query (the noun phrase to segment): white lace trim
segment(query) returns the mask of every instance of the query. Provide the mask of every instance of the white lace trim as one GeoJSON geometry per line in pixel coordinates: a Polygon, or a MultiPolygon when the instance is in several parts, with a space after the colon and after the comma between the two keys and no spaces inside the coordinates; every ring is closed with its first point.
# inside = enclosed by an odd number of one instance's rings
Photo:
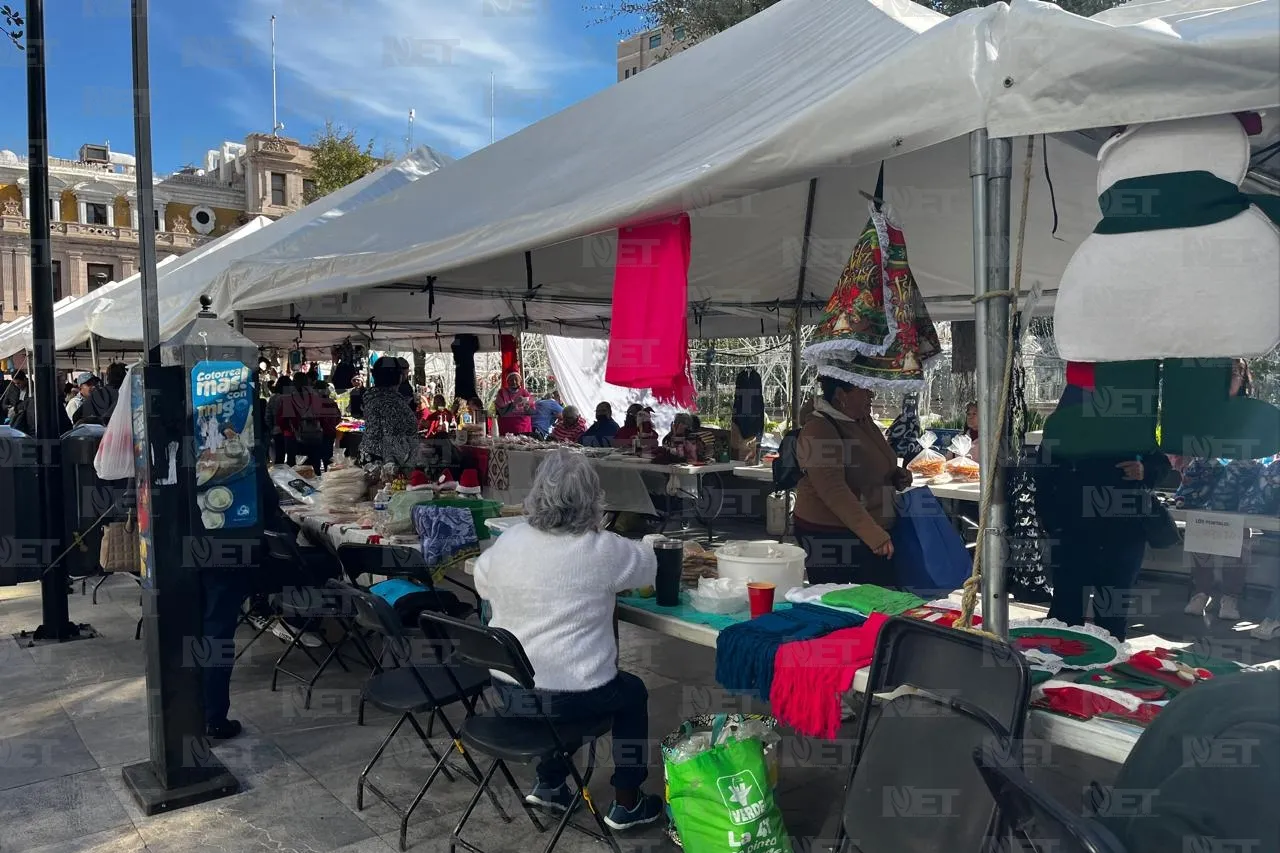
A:
{"type": "Polygon", "coordinates": [[[1106,662],[1086,665],[1079,665],[1064,661],[1063,669],[1086,671],[1105,668],[1109,666],[1127,661],[1131,655],[1131,650],[1128,644],[1119,640],[1107,630],[1093,624],[1077,625],[1069,625],[1061,620],[1045,618],[1041,619],[1017,620],[1008,625],[1009,630],[1024,628],[1034,628],[1064,630],[1086,635],[1101,641],[1110,646],[1116,651],[1116,657],[1106,662]]]}
{"type": "Polygon", "coordinates": [[[820,362],[817,367],[818,375],[837,379],[867,390],[882,390],[887,392],[906,393],[923,390],[924,386],[924,380],[887,379],[879,377],[872,377],[850,371],[830,362],[820,362]]]}

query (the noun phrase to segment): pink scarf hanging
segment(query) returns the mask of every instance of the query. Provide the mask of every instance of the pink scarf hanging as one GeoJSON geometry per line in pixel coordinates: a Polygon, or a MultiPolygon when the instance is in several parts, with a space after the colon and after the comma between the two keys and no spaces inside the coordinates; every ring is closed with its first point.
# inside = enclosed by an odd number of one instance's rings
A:
{"type": "Polygon", "coordinates": [[[613,296],[610,342],[605,378],[608,383],[624,387],[650,389],[659,402],[692,409],[695,396],[690,374],[687,333],[688,271],[691,254],[691,225],[687,213],[675,219],[619,229],[613,296]]]}

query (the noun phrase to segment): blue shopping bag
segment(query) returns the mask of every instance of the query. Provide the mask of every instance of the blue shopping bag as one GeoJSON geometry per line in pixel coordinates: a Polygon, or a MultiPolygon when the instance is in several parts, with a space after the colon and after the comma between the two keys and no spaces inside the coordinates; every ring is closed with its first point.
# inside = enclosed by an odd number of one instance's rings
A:
{"type": "Polygon", "coordinates": [[[961,587],[972,571],[972,559],[960,535],[955,529],[936,496],[925,486],[902,492],[895,500],[898,518],[892,533],[895,571],[899,585],[925,598],[944,596],[961,587]]]}

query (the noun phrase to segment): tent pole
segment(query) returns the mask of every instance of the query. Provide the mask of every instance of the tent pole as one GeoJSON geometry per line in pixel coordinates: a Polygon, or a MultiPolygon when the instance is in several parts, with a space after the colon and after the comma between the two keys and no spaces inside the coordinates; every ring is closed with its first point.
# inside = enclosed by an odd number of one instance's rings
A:
{"type": "MultiPolygon", "coordinates": [[[[1007,508],[1005,504],[1004,467],[1009,458],[1006,438],[988,429],[1000,421],[1001,389],[1007,352],[1007,331],[1009,320],[1010,232],[1012,141],[1008,138],[987,140],[981,132],[986,148],[984,169],[971,169],[971,173],[985,171],[985,220],[978,218],[977,198],[975,194],[975,228],[985,227],[985,240],[975,242],[983,254],[981,271],[975,258],[975,295],[988,297],[978,303],[976,312],[977,362],[977,392],[982,442],[982,492],[991,494],[991,505],[987,507],[982,556],[982,603],[985,629],[1003,637],[1008,633],[1008,605],[1004,559],[1007,508]]],[[[972,138],[973,157],[978,157],[979,140],[976,133],[972,138]]]]}
{"type": "Polygon", "coordinates": [[[93,371],[95,375],[101,375],[100,358],[97,335],[90,332],[88,341],[90,349],[91,361],[93,371]]]}
{"type": "Polygon", "coordinates": [[[807,265],[817,184],[817,178],[812,178],[809,183],[799,269],[791,330],[791,367],[790,420],[792,429],[800,428],[799,417],[802,406],[801,395],[801,365],[802,315],[807,273],[807,265]]]}

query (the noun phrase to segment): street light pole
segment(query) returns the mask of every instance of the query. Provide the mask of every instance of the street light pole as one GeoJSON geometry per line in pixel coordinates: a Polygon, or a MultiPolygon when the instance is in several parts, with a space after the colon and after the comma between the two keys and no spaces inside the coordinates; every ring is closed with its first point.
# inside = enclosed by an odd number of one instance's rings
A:
{"type": "MultiPolygon", "coordinates": [[[[141,211],[148,212],[154,209],[153,173],[151,150],[151,129],[149,83],[148,0],[133,0],[132,40],[134,104],[135,163],[137,202],[141,211]]],[[[139,269],[142,299],[143,341],[147,364],[160,365],[160,339],[155,242],[155,222],[151,215],[141,215],[139,219],[139,269]]]]}
{"type": "MultiPolygon", "coordinates": [[[[36,440],[41,471],[38,478],[40,538],[49,563],[61,549],[62,479],[60,460],[60,385],[57,380],[53,308],[54,300],[50,245],[50,210],[44,200],[49,198],[48,136],[46,94],[44,0],[28,0],[26,14],[26,34],[28,117],[28,177],[31,202],[29,227],[33,350],[31,385],[36,415],[36,440]]],[[[34,633],[34,639],[60,641],[78,638],[81,631],[69,620],[67,576],[64,562],[48,568],[41,575],[42,623],[34,633]]]]}

